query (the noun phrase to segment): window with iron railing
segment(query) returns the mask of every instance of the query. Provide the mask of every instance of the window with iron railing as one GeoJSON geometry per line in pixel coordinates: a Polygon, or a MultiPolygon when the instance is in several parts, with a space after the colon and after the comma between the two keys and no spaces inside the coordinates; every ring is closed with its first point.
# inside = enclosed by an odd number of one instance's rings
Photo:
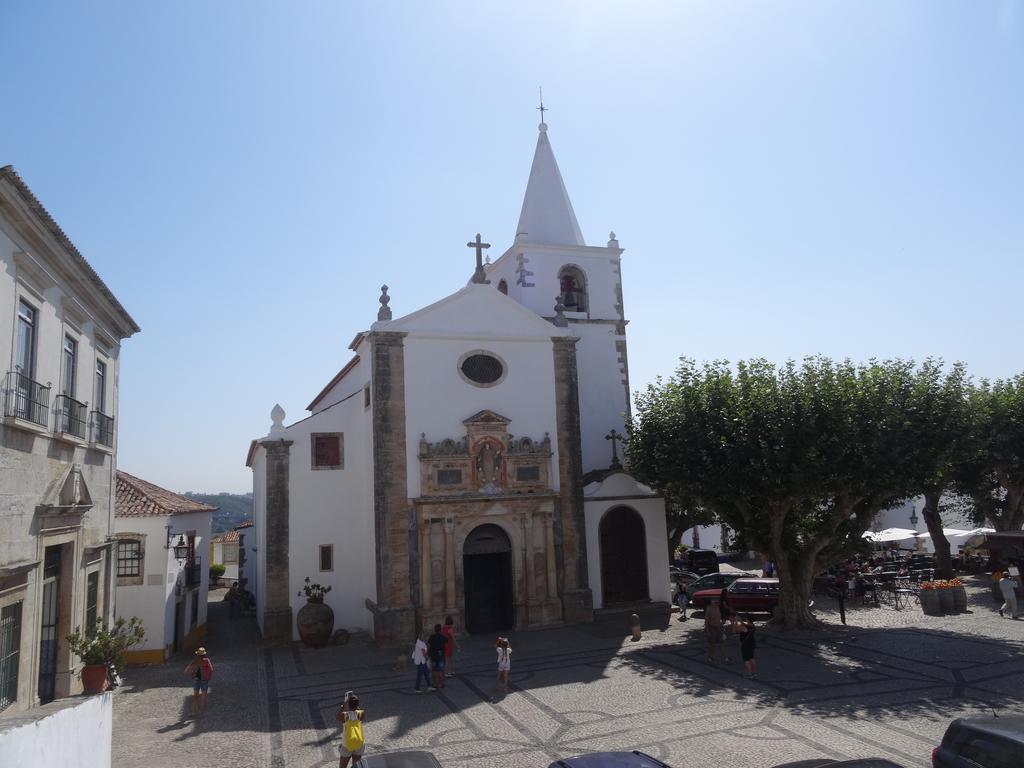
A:
{"type": "Polygon", "coordinates": [[[48,418],[50,398],[50,387],[42,385],[34,381],[25,374],[18,371],[9,371],[5,377],[4,396],[4,416],[20,418],[34,423],[44,427],[48,427],[48,418]]]}
{"type": "Polygon", "coordinates": [[[92,411],[93,437],[93,442],[107,447],[112,449],[113,443],[113,439],[114,421],[113,417],[106,415],[99,411],[92,411]]]}
{"type": "Polygon", "coordinates": [[[59,431],[84,440],[86,436],[86,416],[87,406],[67,395],[57,395],[56,403],[59,422],[59,431]]]}
{"type": "Polygon", "coordinates": [[[20,659],[21,620],[22,608],[22,601],[4,607],[0,612],[0,711],[16,702],[17,695],[20,659]]]}

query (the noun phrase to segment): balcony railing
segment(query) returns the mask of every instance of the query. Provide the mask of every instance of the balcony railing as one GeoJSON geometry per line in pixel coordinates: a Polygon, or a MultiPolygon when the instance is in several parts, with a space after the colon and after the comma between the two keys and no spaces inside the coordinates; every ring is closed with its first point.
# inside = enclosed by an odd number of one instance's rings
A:
{"type": "Polygon", "coordinates": [[[93,427],[93,442],[105,446],[109,448],[113,448],[113,441],[114,421],[113,417],[106,415],[99,411],[91,411],[93,427]]]}
{"type": "Polygon", "coordinates": [[[9,371],[6,376],[5,383],[4,416],[16,417],[30,421],[43,427],[48,427],[48,421],[50,388],[32,380],[27,376],[17,371],[9,371]]]}
{"type": "Polygon", "coordinates": [[[86,436],[86,422],[87,406],[67,395],[58,395],[55,400],[58,417],[59,431],[84,440],[86,436]]]}
{"type": "Polygon", "coordinates": [[[185,574],[185,587],[200,586],[202,573],[201,566],[201,560],[197,558],[193,561],[187,563],[184,570],[185,574]]]}

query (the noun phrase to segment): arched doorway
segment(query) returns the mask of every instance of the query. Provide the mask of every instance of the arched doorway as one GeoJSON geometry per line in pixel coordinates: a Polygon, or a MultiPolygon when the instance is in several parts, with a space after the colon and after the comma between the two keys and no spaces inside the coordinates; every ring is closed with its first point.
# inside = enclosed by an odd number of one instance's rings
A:
{"type": "Polygon", "coordinates": [[[642,518],[635,510],[625,507],[616,507],[605,514],[599,525],[602,593],[604,606],[649,600],[645,526],[642,518]]]}
{"type": "Polygon", "coordinates": [[[505,532],[498,525],[486,524],[473,529],[463,545],[463,566],[465,606],[465,627],[470,634],[493,632],[512,628],[514,621],[511,544],[505,532]]]}

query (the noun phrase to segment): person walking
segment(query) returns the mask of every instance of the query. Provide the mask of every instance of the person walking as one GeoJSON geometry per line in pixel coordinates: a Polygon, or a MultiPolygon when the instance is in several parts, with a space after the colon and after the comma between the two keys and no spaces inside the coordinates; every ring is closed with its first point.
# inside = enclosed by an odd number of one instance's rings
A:
{"type": "Polygon", "coordinates": [[[412,657],[416,670],[416,678],[414,691],[418,694],[422,692],[420,686],[421,679],[428,688],[430,685],[430,680],[428,669],[427,642],[426,644],[427,635],[425,631],[421,631],[416,641],[412,657]]]}
{"type": "Polygon", "coordinates": [[[454,650],[462,651],[458,643],[455,634],[453,617],[449,615],[445,617],[445,622],[442,631],[446,639],[445,654],[445,677],[449,678],[454,675],[454,650]]]}
{"type": "Polygon", "coordinates": [[[739,635],[741,652],[741,656],[746,669],[746,678],[756,678],[756,665],[755,658],[756,642],[755,627],[749,615],[735,616],[731,630],[739,635]]]}
{"type": "Polygon", "coordinates": [[[512,649],[511,649],[507,638],[500,637],[496,645],[497,659],[496,689],[500,688],[503,681],[504,685],[504,692],[509,694],[509,677],[512,649]]]}
{"type": "Polygon", "coordinates": [[[434,634],[430,636],[427,642],[428,657],[431,665],[432,683],[430,690],[436,690],[444,687],[445,655],[446,639],[443,633],[441,624],[434,624],[434,634]]]}
{"type": "Polygon", "coordinates": [[[689,601],[689,596],[686,583],[684,579],[680,578],[677,583],[676,601],[680,611],[679,621],[688,621],[687,610],[687,605],[689,601]]]}
{"type": "Polygon", "coordinates": [[[999,610],[1000,616],[1005,616],[1005,611],[1009,611],[1012,618],[1017,620],[1018,616],[1018,607],[1016,593],[1016,582],[1007,572],[1003,572],[1001,577],[998,583],[999,589],[1004,601],[999,610]]]}
{"type": "Polygon", "coordinates": [[[339,768],[347,768],[350,761],[354,764],[361,763],[365,750],[365,742],[363,730],[363,724],[365,720],[365,711],[359,707],[359,699],[353,692],[349,691],[345,695],[342,705],[336,713],[336,719],[343,729],[340,751],[339,768]]]}
{"type": "Polygon", "coordinates": [[[224,599],[229,602],[229,617],[234,617],[242,613],[244,597],[243,593],[236,580],[228,590],[224,599]]]}
{"type": "Polygon", "coordinates": [[[193,660],[186,666],[185,671],[193,680],[193,696],[191,710],[193,719],[204,716],[208,698],[210,682],[213,672],[213,666],[204,647],[198,647],[195,652],[193,660]]]}
{"type": "Polygon", "coordinates": [[[708,661],[713,662],[724,653],[724,638],[721,607],[719,603],[719,598],[713,598],[704,609],[704,629],[708,647],[708,661]]]}
{"type": "Polygon", "coordinates": [[[837,602],[839,610],[841,622],[844,626],[846,625],[845,602],[848,590],[848,584],[841,570],[836,578],[832,588],[834,598],[837,602]]]}

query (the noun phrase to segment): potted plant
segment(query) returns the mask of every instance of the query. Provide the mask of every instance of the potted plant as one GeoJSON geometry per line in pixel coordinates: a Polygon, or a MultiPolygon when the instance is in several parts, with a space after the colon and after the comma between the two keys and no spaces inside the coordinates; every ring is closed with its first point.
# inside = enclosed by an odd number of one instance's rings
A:
{"type": "Polygon", "coordinates": [[[950,591],[952,592],[954,604],[954,612],[959,613],[967,611],[967,599],[966,590],[962,582],[959,578],[954,578],[949,581],[951,587],[950,591]]]}
{"type": "Polygon", "coordinates": [[[924,582],[920,585],[919,600],[923,613],[930,615],[937,615],[942,613],[942,609],[938,592],[933,582],[924,582]]]}
{"type": "Polygon", "coordinates": [[[80,627],[66,638],[71,651],[82,660],[83,666],[80,674],[86,694],[102,693],[108,686],[108,670],[112,665],[119,674],[125,665],[124,652],[144,639],[145,631],[141,620],[135,616],[128,620],[119,617],[109,628],[104,622],[98,621],[92,633],[83,633],[80,627]]]}
{"type": "Polygon", "coordinates": [[[312,583],[309,577],[305,577],[303,589],[297,595],[306,597],[307,603],[298,611],[296,619],[300,637],[306,646],[316,648],[324,647],[328,642],[333,631],[334,623],[334,614],[330,606],[324,603],[324,595],[331,591],[331,586],[324,586],[318,583],[312,583]]]}

